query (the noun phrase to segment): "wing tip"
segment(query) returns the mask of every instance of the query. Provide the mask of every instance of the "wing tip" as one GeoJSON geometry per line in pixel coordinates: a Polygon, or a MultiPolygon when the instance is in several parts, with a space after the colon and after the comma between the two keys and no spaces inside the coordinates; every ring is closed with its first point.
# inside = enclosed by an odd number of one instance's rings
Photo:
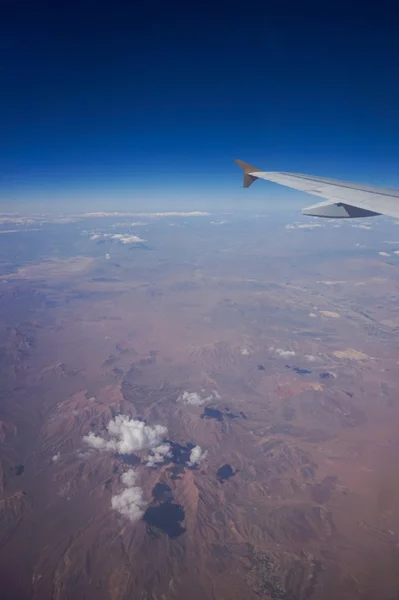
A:
{"type": "Polygon", "coordinates": [[[259,169],[258,169],[243,161],[239,159],[234,159],[236,163],[244,172],[244,174],[243,187],[246,188],[250,187],[258,177],[255,176],[250,173],[259,172],[259,169]]]}

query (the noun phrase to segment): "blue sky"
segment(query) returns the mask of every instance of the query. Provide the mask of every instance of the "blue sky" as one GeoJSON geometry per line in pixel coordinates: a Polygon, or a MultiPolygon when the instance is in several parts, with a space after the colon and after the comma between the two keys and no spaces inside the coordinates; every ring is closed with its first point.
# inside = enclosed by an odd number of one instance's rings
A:
{"type": "Polygon", "coordinates": [[[263,199],[304,203],[302,196],[262,182],[245,191],[241,190],[241,175],[232,158],[238,157],[266,170],[296,171],[384,185],[399,186],[399,77],[398,72],[399,42],[392,16],[346,8],[345,14],[336,14],[327,6],[287,3],[275,11],[264,3],[201,3],[197,8],[187,4],[148,2],[143,7],[135,3],[71,2],[64,5],[40,2],[23,5],[10,3],[0,27],[2,93],[0,99],[0,209],[41,207],[118,209],[151,206],[202,208],[217,205],[222,208],[239,206],[243,198],[261,207],[263,199]]]}

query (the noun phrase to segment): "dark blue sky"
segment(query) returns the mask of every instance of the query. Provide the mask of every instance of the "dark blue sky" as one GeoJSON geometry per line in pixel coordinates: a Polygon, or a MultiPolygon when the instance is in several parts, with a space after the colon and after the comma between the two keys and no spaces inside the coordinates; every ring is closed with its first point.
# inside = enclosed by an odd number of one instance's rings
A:
{"type": "MultiPolygon", "coordinates": [[[[236,156],[266,170],[289,170],[388,185],[399,185],[399,42],[395,14],[339,10],[316,4],[280,3],[277,9],[265,2],[211,3],[135,2],[44,2],[12,3],[3,11],[0,33],[1,64],[0,125],[0,203],[6,208],[24,203],[34,206],[51,201],[64,210],[67,204],[113,209],[155,201],[169,207],[181,202],[196,206],[219,201],[236,206],[242,196],[241,175],[232,160],[236,156]]],[[[257,199],[279,193],[276,188],[260,183],[250,197],[257,199]]]]}

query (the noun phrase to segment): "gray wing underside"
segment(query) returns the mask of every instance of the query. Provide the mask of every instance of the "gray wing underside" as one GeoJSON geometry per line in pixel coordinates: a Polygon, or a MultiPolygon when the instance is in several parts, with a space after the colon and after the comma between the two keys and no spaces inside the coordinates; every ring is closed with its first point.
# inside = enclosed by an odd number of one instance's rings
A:
{"type": "Polygon", "coordinates": [[[248,187],[257,179],[263,179],[326,199],[325,201],[303,209],[301,214],[331,218],[351,218],[382,215],[399,218],[399,190],[364,185],[337,180],[294,173],[278,172],[263,172],[240,161],[236,161],[244,171],[244,187],[248,187]]]}

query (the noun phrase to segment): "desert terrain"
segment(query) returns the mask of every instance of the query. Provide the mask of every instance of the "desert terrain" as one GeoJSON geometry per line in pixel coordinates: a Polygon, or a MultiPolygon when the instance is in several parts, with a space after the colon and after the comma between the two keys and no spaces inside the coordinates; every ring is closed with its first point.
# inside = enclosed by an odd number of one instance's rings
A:
{"type": "Polygon", "coordinates": [[[211,215],[210,214],[92,215],[51,218],[1,217],[0,256],[0,585],[6,599],[187,600],[326,600],[396,600],[399,587],[399,347],[399,226],[386,218],[343,223],[291,219],[284,214],[211,215]]]}

